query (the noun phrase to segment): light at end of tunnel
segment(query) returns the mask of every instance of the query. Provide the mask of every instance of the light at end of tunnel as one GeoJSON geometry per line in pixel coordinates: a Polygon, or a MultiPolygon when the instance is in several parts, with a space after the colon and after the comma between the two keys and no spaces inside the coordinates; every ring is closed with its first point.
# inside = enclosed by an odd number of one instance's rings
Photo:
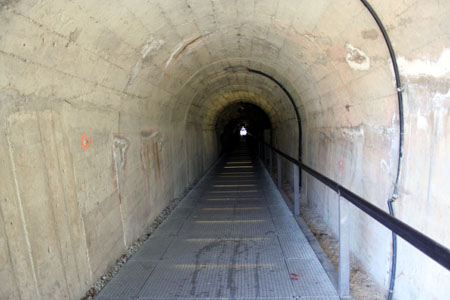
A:
{"type": "Polygon", "coordinates": [[[240,131],[240,136],[246,136],[247,135],[247,131],[245,127],[243,126],[240,131]]]}

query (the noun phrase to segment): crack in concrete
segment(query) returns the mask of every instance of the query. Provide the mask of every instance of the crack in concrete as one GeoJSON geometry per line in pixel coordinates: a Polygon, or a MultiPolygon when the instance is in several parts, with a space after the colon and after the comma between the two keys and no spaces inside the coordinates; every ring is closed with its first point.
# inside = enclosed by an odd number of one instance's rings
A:
{"type": "Polygon", "coordinates": [[[177,60],[189,47],[193,45],[197,42],[209,36],[209,33],[205,33],[207,34],[203,34],[184,44],[184,41],[178,44],[177,48],[175,50],[171,55],[165,66],[166,68],[170,65],[172,61],[177,60]]]}

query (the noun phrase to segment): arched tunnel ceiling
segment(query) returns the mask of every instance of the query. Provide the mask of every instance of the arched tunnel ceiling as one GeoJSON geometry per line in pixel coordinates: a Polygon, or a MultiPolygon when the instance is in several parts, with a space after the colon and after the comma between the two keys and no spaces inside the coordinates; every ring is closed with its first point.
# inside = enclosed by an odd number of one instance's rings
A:
{"type": "MultiPolygon", "coordinates": [[[[176,1],[146,1],[135,0],[123,2],[97,1],[70,2],[58,5],[49,2],[31,1],[19,2],[16,6],[27,7],[27,15],[19,14],[31,20],[40,20],[44,28],[53,28],[56,36],[70,36],[65,48],[74,47],[99,56],[106,62],[111,63],[107,73],[92,74],[92,70],[73,70],[77,73],[91,72],[88,77],[102,77],[105,86],[128,92],[131,97],[151,97],[153,87],[159,87],[168,93],[173,111],[183,107],[189,112],[189,105],[195,105],[199,98],[203,100],[216,77],[223,76],[231,81],[239,81],[234,71],[223,72],[224,68],[242,65],[260,70],[277,79],[292,93],[304,121],[338,103],[342,114],[347,114],[345,106],[357,106],[360,102],[382,100],[393,111],[395,90],[386,47],[375,23],[360,2],[355,0],[283,1],[203,1],[196,0],[176,1]],[[353,91],[350,83],[370,74],[380,81],[380,88],[367,91],[366,95],[353,91]],[[342,97],[329,99],[330,92],[342,97]],[[45,17],[45,15],[60,15],[59,19],[45,17]],[[366,72],[370,68],[380,72],[366,72]]],[[[69,68],[57,53],[45,50],[59,45],[45,42],[42,49],[26,49],[41,57],[40,62],[59,69],[69,68]]],[[[243,84],[261,90],[267,83],[254,76],[247,76],[243,84]]],[[[324,119],[317,118],[317,122],[335,121],[347,126],[354,125],[350,118],[329,116],[324,119]]],[[[273,111],[278,104],[269,105],[266,100],[266,107],[273,111]]],[[[9,47],[23,46],[5,40],[9,47]]],[[[288,109],[289,104],[285,102],[279,110],[288,109]]],[[[19,10],[13,8],[9,13],[17,15],[19,10]]],[[[406,6],[398,5],[396,9],[406,9],[406,6]]]]}
{"type": "Polygon", "coordinates": [[[259,106],[268,114],[275,127],[281,122],[287,119],[291,118],[295,119],[295,114],[292,105],[283,90],[271,80],[263,76],[251,73],[245,69],[236,68],[229,71],[225,72],[207,83],[208,85],[203,87],[200,94],[196,94],[190,104],[190,109],[187,113],[188,122],[194,123],[196,122],[201,123],[204,128],[214,128],[217,117],[222,108],[231,103],[236,102],[250,102],[259,106]]]}
{"type": "MultiPolygon", "coordinates": [[[[68,270],[69,280],[79,278],[75,296],[124,252],[118,245],[130,244],[147,222],[201,175],[217,158],[219,149],[214,127],[222,110],[234,102],[248,102],[260,106],[271,120],[274,146],[292,156],[300,157],[304,163],[380,207],[390,198],[399,160],[399,112],[396,86],[390,57],[384,38],[371,15],[359,0],[78,0],[62,1],[40,0],[0,0],[0,127],[4,133],[0,140],[0,179],[1,210],[12,222],[4,222],[14,259],[19,262],[33,251],[39,251],[40,264],[48,271],[41,274],[20,263],[16,273],[0,273],[25,275],[30,277],[21,283],[25,298],[34,298],[41,285],[45,291],[42,298],[79,298],[55,294],[50,282],[60,282],[68,270]],[[51,199],[65,199],[65,189],[78,229],[61,231],[61,239],[55,232],[65,227],[64,213],[54,210],[55,223],[43,213],[64,207],[51,199]],[[33,248],[22,240],[25,214],[17,206],[21,198],[34,205],[23,206],[31,220],[44,220],[29,224],[33,248]],[[43,231],[55,236],[55,249],[65,249],[60,263],[42,242],[43,231]],[[298,125],[292,104],[282,89],[270,77],[274,78],[291,94],[300,114],[302,132],[297,132],[298,125]],[[80,272],[62,266],[64,257],[80,257],[80,272]],[[80,239],[70,252],[64,241],[71,236],[80,239]],[[248,72],[250,68],[270,76],[248,72]]],[[[372,0],[372,4],[387,29],[398,58],[405,106],[405,147],[396,216],[439,241],[449,246],[447,215],[449,188],[445,181],[449,176],[449,101],[450,94],[449,49],[450,7],[447,1],[413,0],[404,1],[372,0]]],[[[390,258],[388,239],[362,214],[356,214],[354,248],[358,257],[381,284],[386,282],[386,263],[390,258]]],[[[413,274],[398,277],[404,298],[424,299],[445,298],[432,294],[440,288],[439,271],[404,247],[401,274],[413,274]],[[429,270],[428,290],[416,288],[423,285],[423,276],[415,276],[418,269],[429,270]],[[409,295],[412,290],[425,293],[423,297],[409,295]]],[[[336,198],[307,177],[306,200],[335,212],[336,198]]],[[[14,286],[6,280],[4,287],[14,286]]]]}
{"type": "MultiPolygon", "coordinates": [[[[238,101],[244,91],[258,90],[259,97],[250,97],[264,108],[276,125],[282,118],[292,118],[293,108],[287,97],[271,92],[275,83],[254,74],[244,74],[239,68],[252,68],[266,73],[275,78],[292,93],[304,123],[310,118],[310,126],[336,125],[352,127],[362,122],[350,114],[350,107],[355,106],[357,111],[361,103],[380,100],[392,112],[396,106],[395,87],[384,42],[373,20],[359,1],[319,1],[313,5],[303,2],[294,4],[289,1],[254,1],[250,7],[236,2],[216,2],[187,1],[183,4],[163,3],[159,4],[173,31],[158,32],[147,41],[146,48],[159,48],[157,60],[152,59],[152,50],[145,50],[146,57],[138,69],[152,71],[142,76],[151,82],[161,80],[157,84],[173,96],[173,120],[179,120],[179,114],[187,114],[184,120],[193,121],[195,115],[204,121],[206,127],[214,125],[213,115],[228,102],[238,101]],[[361,95],[359,86],[356,94],[350,83],[366,75],[369,68],[378,69],[376,79],[381,85],[376,89],[368,89],[366,95],[361,95]],[[357,22],[359,30],[347,30],[357,22]],[[166,55],[163,59],[160,52],[166,55]]],[[[367,118],[364,122],[376,124],[380,121],[367,118]]],[[[142,90],[138,86],[130,86],[130,90],[142,90]]]]}
{"type": "MultiPolygon", "coordinates": [[[[73,99],[119,111],[125,106],[161,127],[176,124],[178,129],[186,126],[186,122],[207,128],[212,128],[216,114],[228,103],[245,99],[261,106],[270,117],[273,124],[293,117],[292,105],[278,87],[268,79],[243,71],[240,66],[261,71],[275,78],[290,92],[300,113],[303,129],[323,130],[328,137],[334,128],[345,130],[363,126],[372,131],[372,137],[381,138],[387,142],[382,146],[391,147],[391,141],[397,138],[398,120],[396,89],[389,54],[382,36],[372,17],[359,0],[335,0],[299,1],[293,0],[213,1],[197,0],[175,1],[156,0],[106,1],[72,1],[60,3],[51,1],[26,0],[2,4],[0,26],[3,30],[0,41],[2,67],[16,72],[0,73],[0,85],[6,94],[19,97],[23,95],[50,102],[60,99],[73,99]],[[148,110],[142,110],[141,103],[147,103],[148,110]]],[[[374,1],[373,5],[388,29],[406,76],[411,75],[411,86],[420,88],[413,62],[422,53],[428,54],[429,61],[438,61],[445,48],[450,20],[444,8],[422,1],[374,1]]],[[[438,92],[446,95],[445,84],[436,84],[438,92]]],[[[436,77],[428,71],[429,82],[434,82],[436,77]]],[[[2,107],[13,105],[11,100],[2,107]]]]}
{"type": "MultiPolygon", "coordinates": [[[[148,102],[148,111],[141,113],[158,124],[177,124],[184,127],[188,121],[210,129],[213,125],[215,116],[226,103],[236,101],[243,96],[264,108],[275,126],[280,121],[293,118],[292,104],[269,79],[246,72],[239,68],[251,68],[267,74],[279,81],[291,94],[300,113],[303,128],[351,128],[364,124],[394,138],[398,125],[396,90],[390,58],[383,38],[374,20],[359,0],[340,0],[296,1],[292,0],[214,1],[197,0],[171,1],[83,1],[56,3],[49,1],[28,0],[3,4],[1,26],[4,30],[0,43],[6,67],[16,68],[9,60],[18,60],[39,70],[43,76],[34,76],[32,72],[23,71],[20,76],[0,77],[1,86],[13,94],[18,91],[26,95],[37,95],[44,98],[81,98],[86,102],[121,110],[122,105],[131,105],[127,98],[142,103],[148,102]],[[63,89],[54,88],[67,80],[80,81],[63,89]],[[110,94],[104,101],[97,98],[106,90],[110,94]],[[382,127],[388,127],[393,130],[382,132],[382,127]],[[61,74],[56,79],[52,71],[61,74]],[[380,119],[380,112],[386,112],[380,119]]],[[[439,10],[438,5],[430,7],[426,1],[402,2],[381,1],[373,4],[388,29],[392,30],[392,40],[400,53],[414,56],[420,47],[428,49],[438,58],[444,45],[440,38],[447,33],[443,24],[448,24],[445,10],[439,10]],[[422,36],[414,43],[403,37],[405,24],[410,25],[409,35],[421,28],[420,22],[407,22],[423,11],[428,12],[424,18],[440,19],[439,26],[429,22],[422,36]]]]}

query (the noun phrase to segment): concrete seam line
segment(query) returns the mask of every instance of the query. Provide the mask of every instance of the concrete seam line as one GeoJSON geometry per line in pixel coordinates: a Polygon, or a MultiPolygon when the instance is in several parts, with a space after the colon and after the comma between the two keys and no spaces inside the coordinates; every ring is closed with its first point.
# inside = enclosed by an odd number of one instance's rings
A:
{"type": "Polygon", "coordinates": [[[14,152],[10,138],[7,132],[6,135],[6,140],[7,138],[9,156],[12,168],[11,172],[13,176],[15,188],[16,200],[18,202],[19,212],[22,223],[22,227],[24,231],[25,235],[25,239],[27,246],[27,251],[30,261],[32,272],[36,293],[39,299],[41,299],[40,290],[39,292],[38,284],[35,267],[32,255],[31,248],[31,244],[29,238],[29,233],[27,227],[27,223],[26,221],[19,189],[19,183],[17,178],[16,169],[16,165],[14,161],[14,152]]]}

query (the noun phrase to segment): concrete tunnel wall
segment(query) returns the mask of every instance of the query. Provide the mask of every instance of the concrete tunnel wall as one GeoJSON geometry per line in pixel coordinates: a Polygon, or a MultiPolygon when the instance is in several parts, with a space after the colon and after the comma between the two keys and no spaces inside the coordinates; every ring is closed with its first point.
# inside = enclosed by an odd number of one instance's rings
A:
{"type": "MultiPolygon", "coordinates": [[[[303,134],[302,152],[305,163],[339,182],[384,210],[392,192],[398,157],[398,111],[395,83],[389,53],[377,25],[359,0],[291,1],[287,0],[211,1],[202,0],[58,1],[23,0],[0,2],[0,126],[3,133],[0,138],[0,299],[77,299],[103,274],[173,198],[177,197],[217,159],[219,147],[214,127],[217,115],[227,104],[244,100],[260,106],[271,119],[275,146],[294,156],[298,153],[297,124],[291,104],[281,89],[267,78],[247,72],[246,67],[259,70],[277,79],[292,95],[301,115],[303,134]]],[[[372,3],[387,28],[398,57],[405,98],[405,153],[399,200],[394,204],[397,217],[450,248],[449,224],[450,130],[448,111],[450,103],[450,6],[448,2],[423,0],[399,1],[382,0],[372,3]]],[[[400,239],[395,299],[449,299],[449,273],[400,239]]],[[[391,256],[390,232],[356,209],[352,209],[352,251],[355,261],[370,272],[379,285],[387,289],[391,256]]],[[[306,175],[302,201],[317,210],[336,233],[336,195],[306,175]]]]}

